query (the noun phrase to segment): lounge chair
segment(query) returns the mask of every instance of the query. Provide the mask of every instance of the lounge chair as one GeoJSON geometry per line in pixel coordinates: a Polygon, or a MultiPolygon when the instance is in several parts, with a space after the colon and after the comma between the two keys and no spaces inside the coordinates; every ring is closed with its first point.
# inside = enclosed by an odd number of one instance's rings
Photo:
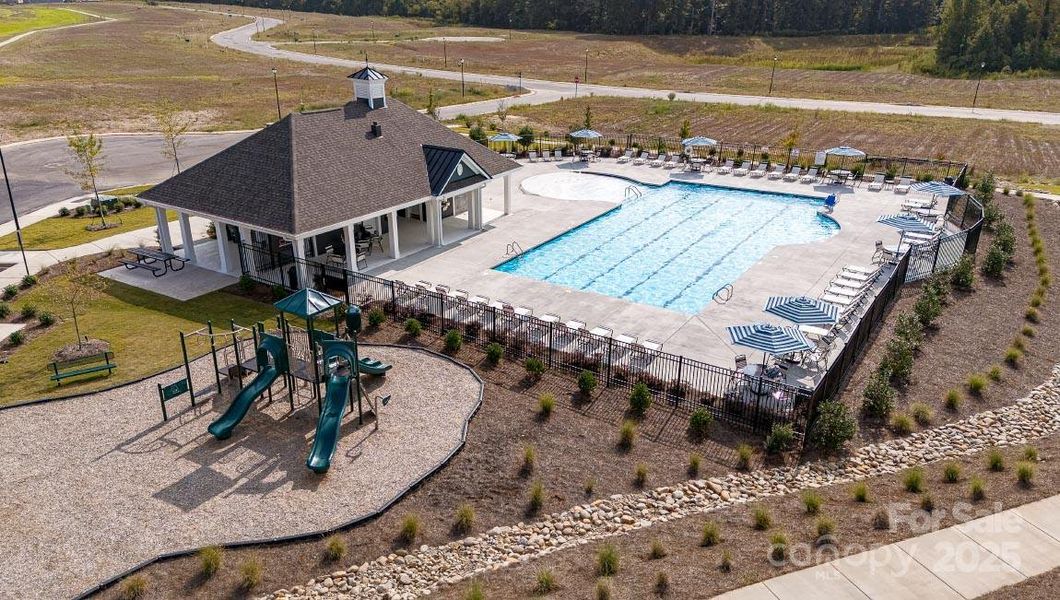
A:
{"type": "Polygon", "coordinates": [[[617,163],[626,163],[631,161],[633,156],[633,150],[627,150],[624,154],[617,159],[617,163]]]}
{"type": "Polygon", "coordinates": [[[639,155],[633,160],[633,165],[641,165],[645,164],[648,159],[648,155],[647,151],[641,151],[639,155]]]}
{"type": "Polygon", "coordinates": [[[864,290],[860,288],[851,288],[832,283],[826,289],[824,293],[826,294],[855,299],[860,298],[864,290]]]}
{"type": "Polygon", "coordinates": [[[885,181],[885,175],[878,172],[874,177],[873,181],[867,186],[870,191],[880,191],[883,189],[885,181]]]}
{"type": "Polygon", "coordinates": [[[875,251],[873,255],[872,262],[875,264],[881,264],[884,262],[889,262],[897,259],[898,255],[897,250],[885,246],[881,240],[877,240],[875,243],[875,251]]]}
{"type": "Polygon", "coordinates": [[[845,265],[842,270],[846,273],[853,273],[875,278],[881,271],[880,266],[845,265]]]}
{"type": "Polygon", "coordinates": [[[749,174],[750,168],[750,164],[748,161],[744,161],[738,168],[733,169],[733,175],[738,176],[745,176],[749,174]]]}
{"type": "Polygon", "coordinates": [[[907,194],[910,190],[912,182],[912,177],[901,177],[898,184],[894,188],[894,192],[898,194],[907,194]]]}
{"type": "Polygon", "coordinates": [[[661,352],[663,347],[663,343],[649,338],[647,338],[639,342],[639,345],[645,349],[650,351],[661,352]]]}
{"type": "Polygon", "coordinates": [[[441,284],[437,284],[433,290],[445,296],[451,295],[451,290],[450,286],[445,285],[441,284]]]}
{"type": "Polygon", "coordinates": [[[826,292],[819,296],[820,300],[837,306],[841,308],[853,307],[859,305],[860,303],[859,299],[834,294],[830,294],[826,292]]]}
{"type": "Polygon", "coordinates": [[[790,172],[784,175],[783,178],[784,181],[793,182],[797,181],[799,178],[802,170],[801,166],[793,166],[790,172]]]}
{"type": "Polygon", "coordinates": [[[431,283],[424,280],[419,280],[414,284],[416,288],[425,291],[430,291],[434,289],[434,285],[431,283]]]}
{"type": "Polygon", "coordinates": [[[749,172],[749,176],[753,178],[761,178],[767,174],[767,166],[763,163],[759,163],[757,168],[749,172]]]}
{"type": "Polygon", "coordinates": [[[589,334],[603,337],[607,337],[609,338],[613,336],[613,329],[609,327],[603,326],[597,326],[589,331],[589,334]]]}
{"type": "Polygon", "coordinates": [[[635,335],[622,333],[613,337],[616,342],[620,342],[628,344],[636,344],[639,337],[635,335]]]}
{"type": "Polygon", "coordinates": [[[731,174],[733,169],[734,164],[733,160],[727,160],[722,166],[718,168],[718,174],[731,174]]]}
{"type": "Polygon", "coordinates": [[[533,315],[533,309],[528,307],[522,306],[515,307],[513,312],[518,315],[522,316],[526,316],[528,317],[533,315]]]}
{"type": "Polygon", "coordinates": [[[784,175],[784,165],[779,164],[775,164],[772,170],[767,175],[768,179],[773,180],[781,179],[784,175]]]}
{"type": "Polygon", "coordinates": [[[816,181],[818,177],[818,167],[811,167],[807,173],[803,175],[799,178],[799,182],[806,184],[812,183],[816,181]]]}
{"type": "Polygon", "coordinates": [[[661,167],[664,161],[660,154],[656,153],[651,153],[649,156],[649,167],[661,167]]]}
{"type": "Polygon", "coordinates": [[[664,163],[663,166],[666,169],[672,169],[677,167],[677,163],[673,154],[668,154],[664,163]]]}
{"type": "Polygon", "coordinates": [[[469,300],[470,294],[467,290],[459,289],[453,291],[450,295],[451,297],[460,299],[469,300]]]}

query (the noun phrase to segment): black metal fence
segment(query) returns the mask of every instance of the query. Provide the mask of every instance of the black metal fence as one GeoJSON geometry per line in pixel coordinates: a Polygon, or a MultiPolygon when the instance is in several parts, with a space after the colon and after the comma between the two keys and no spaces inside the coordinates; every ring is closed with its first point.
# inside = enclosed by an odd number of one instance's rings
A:
{"type": "Polygon", "coordinates": [[[961,229],[958,232],[940,237],[932,242],[913,246],[910,251],[910,262],[905,282],[912,282],[927,278],[936,272],[948,269],[957,264],[963,255],[976,253],[983,224],[983,209],[979,201],[969,195],[951,198],[944,217],[946,221],[961,229]]]}

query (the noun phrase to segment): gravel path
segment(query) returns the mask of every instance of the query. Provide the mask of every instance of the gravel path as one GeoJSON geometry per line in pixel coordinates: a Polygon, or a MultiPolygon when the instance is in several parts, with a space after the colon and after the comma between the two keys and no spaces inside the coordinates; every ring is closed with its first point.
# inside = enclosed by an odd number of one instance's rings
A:
{"type": "MultiPolygon", "coordinates": [[[[412,348],[373,348],[369,355],[395,365],[384,381],[365,382],[370,390],[392,394],[392,401],[382,410],[378,431],[370,423],[358,428],[356,415],[347,415],[331,470],[326,476],[315,476],[304,464],[315,428],[317,411],[305,390],[295,412],[289,415],[286,394],[274,388],[274,402],[260,401],[228,441],[218,442],[206,433],[207,424],[227,406],[228,400],[201,403],[192,410],[185,399],[170,402],[170,421],[162,425],[155,384],[175,381],[175,372],[117,389],[76,399],[0,411],[0,553],[0,598],[52,598],[72,596],[162,553],[216,544],[298,534],[332,528],[380,509],[410,485],[424,477],[463,443],[465,425],[480,402],[481,384],[471,371],[435,355],[412,348]]],[[[203,359],[192,365],[196,382],[210,381],[210,362],[203,359]]]]}

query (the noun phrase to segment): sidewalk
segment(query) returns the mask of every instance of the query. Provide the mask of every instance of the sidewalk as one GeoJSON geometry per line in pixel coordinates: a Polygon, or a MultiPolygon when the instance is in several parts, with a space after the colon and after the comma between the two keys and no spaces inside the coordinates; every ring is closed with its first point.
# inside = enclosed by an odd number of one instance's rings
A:
{"type": "Polygon", "coordinates": [[[839,600],[876,600],[971,599],[1060,567],[1060,495],[1049,498],[923,535],[754,584],[716,597],[725,600],[802,600],[827,597],[839,600]]]}

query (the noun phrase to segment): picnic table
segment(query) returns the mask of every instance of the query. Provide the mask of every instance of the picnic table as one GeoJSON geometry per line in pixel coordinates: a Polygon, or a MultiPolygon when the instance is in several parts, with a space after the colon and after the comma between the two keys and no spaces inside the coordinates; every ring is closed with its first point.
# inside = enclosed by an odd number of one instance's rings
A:
{"type": "Polygon", "coordinates": [[[128,269],[142,269],[150,271],[156,277],[160,277],[168,271],[178,271],[183,269],[188,260],[175,254],[144,248],[134,248],[129,250],[135,260],[120,259],[119,261],[128,269]]]}

